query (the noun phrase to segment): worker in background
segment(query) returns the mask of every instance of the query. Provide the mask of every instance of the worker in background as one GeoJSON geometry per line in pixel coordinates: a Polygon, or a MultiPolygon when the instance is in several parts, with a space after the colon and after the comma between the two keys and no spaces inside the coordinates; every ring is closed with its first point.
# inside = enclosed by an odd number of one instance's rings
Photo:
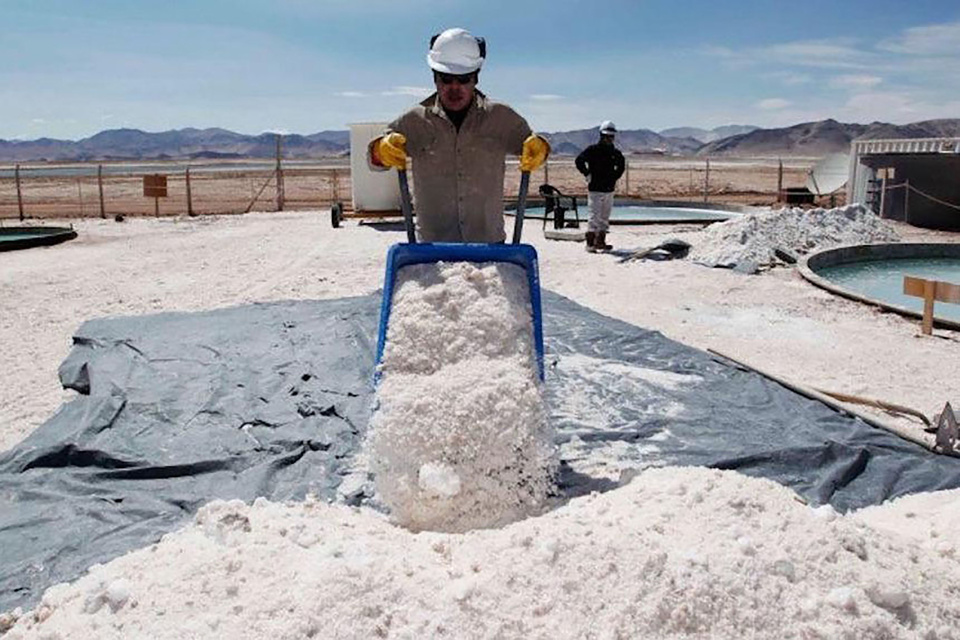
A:
{"type": "Polygon", "coordinates": [[[583,150],[575,160],[576,167],[588,180],[588,206],[590,214],[586,236],[586,248],[588,252],[605,251],[612,249],[606,242],[616,183],[625,171],[624,155],[614,146],[614,139],[617,131],[614,123],[608,120],[602,123],[599,130],[600,136],[599,141],[583,150]]]}
{"type": "Polygon", "coordinates": [[[413,163],[416,219],[420,240],[426,242],[464,242],[497,243],[505,241],[503,213],[503,191],[506,154],[521,155],[520,171],[532,172],[545,162],[551,147],[543,137],[533,134],[526,120],[508,106],[491,101],[477,89],[479,72],[486,56],[485,41],[460,28],[451,28],[431,38],[427,61],[432,70],[436,92],[391,123],[386,134],[373,140],[369,145],[368,158],[371,167],[405,169],[408,155],[413,163]]]}

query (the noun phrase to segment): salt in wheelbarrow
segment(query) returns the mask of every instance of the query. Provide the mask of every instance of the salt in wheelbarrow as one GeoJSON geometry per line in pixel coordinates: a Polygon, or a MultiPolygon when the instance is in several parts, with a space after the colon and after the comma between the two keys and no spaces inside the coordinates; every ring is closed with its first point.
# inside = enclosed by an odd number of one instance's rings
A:
{"type": "Polygon", "coordinates": [[[401,195],[401,202],[408,242],[393,245],[388,252],[378,335],[376,365],[380,364],[385,346],[397,271],[408,265],[439,262],[504,262],[518,265],[524,269],[527,277],[532,314],[534,341],[539,379],[544,380],[544,359],[541,304],[537,253],[532,245],[520,244],[530,172],[522,172],[512,244],[458,243],[418,243],[415,236],[411,201],[406,171],[398,170],[401,195]]]}

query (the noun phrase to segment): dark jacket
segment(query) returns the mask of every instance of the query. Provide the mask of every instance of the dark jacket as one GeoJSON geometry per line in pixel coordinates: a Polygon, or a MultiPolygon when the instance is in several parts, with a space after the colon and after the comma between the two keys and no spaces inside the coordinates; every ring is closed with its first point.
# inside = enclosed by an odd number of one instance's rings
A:
{"type": "Polygon", "coordinates": [[[612,145],[598,142],[588,147],[578,155],[575,162],[578,170],[582,175],[591,177],[587,189],[593,192],[613,192],[617,181],[624,172],[625,166],[624,155],[612,145]]]}

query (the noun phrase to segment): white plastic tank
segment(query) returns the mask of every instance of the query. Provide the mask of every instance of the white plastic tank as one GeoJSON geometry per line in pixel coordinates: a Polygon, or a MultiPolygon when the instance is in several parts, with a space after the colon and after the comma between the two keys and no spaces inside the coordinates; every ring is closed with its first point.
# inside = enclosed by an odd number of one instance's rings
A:
{"type": "Polygon", "coordinates": [[[393,170],[387,171],[372,171],[367,164],[367,147],[372,140],[381,135],[387,127],[387,123],[351,123],[350,128],[351,171],[353,208],[355,212],[374,212],[401,211],[401,200],[397,172],[393,170]]]}

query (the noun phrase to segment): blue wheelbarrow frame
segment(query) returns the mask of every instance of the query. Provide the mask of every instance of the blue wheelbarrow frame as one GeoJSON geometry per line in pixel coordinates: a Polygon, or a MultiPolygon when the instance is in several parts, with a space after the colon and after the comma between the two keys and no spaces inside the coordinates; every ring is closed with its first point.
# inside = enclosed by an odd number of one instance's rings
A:
{"type": "Polygon", "coordinates": [[[503,262],[518,265],[525,271],[529,288],[537,366],[540,379],[544,381],[544,358],[540,285],[537,253],[533,246],[520,243],[527,190],[529,183],[529,172],[521,173],[520,190],[512,244],[448,243],[418,243],[414,232],[411,199],[405,170],[398,171],[401,191],[401,203],[409,242],[395,244],[390,248],[387,258],[377,342],[376,365],[380,364],[385,346],[397,274],[403,267],[416,264],[444,262],[470,262],[474,263],[503,262]]]}

